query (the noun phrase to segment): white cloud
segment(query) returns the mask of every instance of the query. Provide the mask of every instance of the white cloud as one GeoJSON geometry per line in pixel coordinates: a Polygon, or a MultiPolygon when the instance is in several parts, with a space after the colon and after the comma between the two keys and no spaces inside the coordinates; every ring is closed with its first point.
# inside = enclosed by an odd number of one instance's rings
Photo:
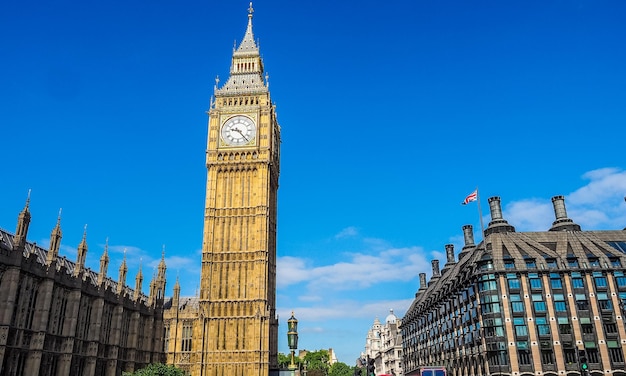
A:
{"type": "MultiPolygon", "coordinates": [[[[61,244],[59,247],[59,256],[62,257],[64,256],[73,261],[76,261],[77,253],[77,247],[73,247],[68,245],[61,244]]],[[[48,244],[45,248],[46,249],[50,248],[49,247],[49,241],[48,244]]]]}
{"type": "Polygon", "coordinates": [[[277,279],[277,287],[282,288],[305,281],[309,279],[310,270],[307,266],[305,260],[300,258],[287,256],[277,258],[277,273],[279,277],[277,279]]]}
{"type": "Polygon", "coordinates": [[[616,168],[604,168],[595,170],[585,173],[582,177],[590,181],[588,184],[578,189],[567,197],[572,204],[584,206],[589,205],[599,206],[602,208],[610,209],[615,207],[616,199],[623,202],[623,198],[626,194],[626,171],[622,171],[616,168]]]}
{"type": "MultiPolygon", "coordinates": [[[[436,250],[438,251],[433,251],[431,252],[432,258],[433,259],[440,260],[440,266],[444,266],[443,265],[447,259],[446,253],[436,250]]],[[[431,270],[432,268],[432,260],[431,261],[431,270]]]]}
{"type": "Polygon", "coordinates": [[[108,250],[108,252],[113,253],[122,254],[126,254],[127,257],[142,257],[140,256],[146,253],[141,249],[141,248],[133,246],[121,245],[109,245],[108,250]]]}
{"type": "Polygon", "coordinates": [[[429,268],[430,261],[425,259],[423,249],[418,247],[410,247],[408,248],[391,248],[385,249],[377,254],[355,253],[345,254],[342,261],[325,265],[315,266],[313,260],[306,260],[301,258],[288,256],[279,258],[277,268],[279,276],[278,281],[280,289],[294,284],[305,283],[309,290],[316,291],[328,289],[337,290],[350,290],[366,288],[373,285],[388,282],[408,281],[414,278],[422,271],[429,268]]]}
{"type": "Polygon", "coordinates": [[[317,302],[324,301],[324,297],[320,295],[300,295],[298,298],[299,301],[306,302],[317,302]]]}
{"type": "MultiPolygon", "coordinates": [[[[74,246],[68,245],[61,243],[59,247],[59,252],[58,257],[64,257],[69,260],[75,263],[77,256],[77,250],[78,246],[74,246]]],[[[37,243],[36,241],[37,246],[45,250],[49,250],[50,243],[50,239],[40,239],[37,243]]]]}
{"type": "MultiPolygon", "coordinates": [[[[199,271],[201,266],[198,262],[198,258],[194,255],[193,257],[187,257],[173,256],[165,258],[165,263],[168,270],[177,270],[181,271],[185,273],[191,270],[195,271],[199,271]]],[[[150,265],[156,267],[160,263],[160,259],[156,260],[153,260],[150,265]]]]}
{"type": "Polygon", "coordinates": [[[345,228],[338,233],[334,236],[336,239],[354,237],[358,235],[358,231],[356,227],[351,226],[346,228],[345,228]]]}
{"type": "Polygon", "coordinates": [[[566,196],[566,204],[569,217],[579,224],[585,229],[623,229],[626,225],[626,204],[623,199],[626,195],[626,172],[616,168],[605,168],[591,171],[583,175],[583,178],[588,179],[589,183],[566,196]]]}
{"type": "Polygon", "coordinates": [[[377,238],[365,238],[364,237],[363,242],[367,247],[373,251],[377,251],[381,252],[385,250],[390,247],[391,247],[389,243],[385,240],[377,238]]]}
{"type": "Polygon", "coordinates": [[[292,311],[296,313],[296,316],[299,321],[314,322],[323,322],[332,320],[356,318],[371,319],[375,317],[381,317],[383,320],[392,308],[397,317],[402,317],[414,299],[410,298],[409,299],[391,300],[378,300],[374,302],[365,304],[359,301],[347,299],[331,302],[325,301],[321,306],[302,306],[291,309],[285,309],[278,312],[280,317],[290,317],[292,311]]]}
{"type": "MultiPolygon", "coordinates": [[[[623,199],[626,194],[626,172],[616,168],[602,168],[585,173],[582,178],[590,181],[585,185],[565,196],[566,211],[569,218],[581,226],[583,230],[610,229],[623,229],[626,225],[626,204],[623,199]]],[[[533,198],[513,202],[507,205],[503,215],[505,219],[519,231],[544,231],[549,229],[555,219],[553,206],[550,198],[533,198]]]]}
{"type": "Polygon", "coordinates": [[[553,207],[550,200],[534,198],[511,202],[507,205],[504,216],[507,221],[516,228],[517,231],[544,231],[549,229],[554,219],[554,214],[553,207]]]}
{"type": "MultiPolygon", "coordinates": [[[[383,239],[363,237],[354,226],[345,228],[329,240],[325,240],[319,251],[313,248],[303,257],[279,257],[277,267],[281,306],[295,305],[288,309],[279,309],[280,317],[289,317],[293,311],[302,324],[303,332],[320,333],[319,340],[326,343],[339,336],[337,327],[346,328],[362,327],[363,339],[375,316],[383,321],[391,308],[400,319],[412,303],[414,290],[411,282],[422,272],[431,273],[431,259],[440,259],[440,267],[445,266],[446,256],[444,249],[427,251],[419,246],[395,247],[383,239]],[[341,247],[359,250],[351,252],[328,252],[327,247],[341,247]],[[391,290],[400,292],[400,299],[385,299],[391,290]]],[[[602,228],[621,229],[626,225],[626,204],[623,197],[626,192],[626,172],[615,168],[608,168],[591,171],[583,175],[584,185],[565,196],[567,216],[587,230],[602,228]]],[[[519,231],[544,231],[549,229],[555,219],[551,197],[522,199],[508,204],[503,213],[504,218],[519,231]]],[[[463,246],[463,236],[455,234],[449,239],[459,248],[463,246]]]]}
{"type": "Polygon", "coordinates": [[[300,330],[300,333],[324,333],[328,331],[326,328],[318,326],[314,326],[316,327],[305,327],[305,328],[300,330]]]}

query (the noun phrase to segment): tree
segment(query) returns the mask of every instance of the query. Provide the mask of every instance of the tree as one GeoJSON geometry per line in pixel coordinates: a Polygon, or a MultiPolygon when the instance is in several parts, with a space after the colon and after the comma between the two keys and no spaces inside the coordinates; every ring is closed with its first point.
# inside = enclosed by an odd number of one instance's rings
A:
{"type": "Polygon", "coordinates": [[[307,376],[327,375],[329,368],[329,354],[327,350],[317,350],[319,351],[309,352],[305,355],[304,360],[307,364],[308,371],[307,376]]]}
{"type": "Polygon", "coordinates": [[[286,355],[282,353],[278,353],[278,363],[280,368],[287,368],[291,362],[290,355],[286,355]]]}
{"type": "Polygon", "coordinates": [[[353,376],[354,374],[353,370],[347,364],[340,362],[336,362],[338,363],[335,363],[330,367],[329,376],[353,376]]]}
{"type": "Polygon", "coordinates": [[[186,376],[183,370],[177,368],[172,365],[166,365],[159,363],[151,364],[144,368],[131,373],[127,372],[122,373],[123,376],[186,376]]]}

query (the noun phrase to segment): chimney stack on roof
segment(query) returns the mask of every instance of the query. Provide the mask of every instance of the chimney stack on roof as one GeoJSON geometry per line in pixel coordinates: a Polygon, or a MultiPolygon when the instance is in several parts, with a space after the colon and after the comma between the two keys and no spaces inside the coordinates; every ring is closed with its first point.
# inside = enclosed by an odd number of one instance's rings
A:
{"type": "Polygon", "coordinates": [[[490,209],[490,213],[492,219],[488,226],[485,230],[485,236],[486,236],[492,233],[501,232],[515,232],[515,228],[513,226],[509,225],[507,221],[503,219],[501,207],[501,200],[499,196],[495,196],[488,199],[490,209]]]}
{"type": "Polygon", "coordinates": [[[474,243],[473,229],[473,225],[465,225],[461,228],[463,229],[464,241],[464,245],[458,257],[459,261],[472,249],[473,249],[477,246],[474,243]]]}
{"type": "Polygon", "coordinates": [[[475,247],[474,241],[473,230],[473,226],[471,225],[465,225],[461,228],[463,229],[464,241],[464,245],[463,249],[474,247],[475,247]]]}
{"type": "Polygon", "coordinates": [[[447,261],[448,264],[452,264],[455,263],[454,250],[454,245],[452,244],[446,244],[445,247],[446,251],[447,261]]]}
{"type": "Polygon", "coordinates": [[[580,226],[567,217],[567,213],[565,207],[564,196],[561,195],[552,197],[552,201],[554,209],[556,219],[553,223],[549,231],[581,231],[580,226]]]}
{"type": "Polygon", "coordinates": [[[419,273],[419,277],[420,285],[419,290],[424,290],[427,288],[426,273],[419,273]]]}
{"type": "Polygon", "coordinates": [[[440,275],[439,260],[436,260],[436,259],[431,261],[432,265],[432,278],[440,277],[441,273],[440,275]]]}

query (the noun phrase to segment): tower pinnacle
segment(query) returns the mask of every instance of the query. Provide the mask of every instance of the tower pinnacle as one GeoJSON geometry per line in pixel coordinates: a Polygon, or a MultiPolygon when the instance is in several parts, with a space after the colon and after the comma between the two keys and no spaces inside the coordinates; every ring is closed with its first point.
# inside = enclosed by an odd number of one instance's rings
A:
{"type": "Polygon", "coordinates": [[[243,39],[236,52],[241,54],[242,53],[246,54],[253,53],[259,53],[258,48],[254,40],[254,37],[252,29],[252,20],[254,11],[252,7],[252,3],[251,1],[248,10],[248,22],[245,34],[243,39]]]}
{"type": "Polygon", "coordinates": [[[46,262],[48,266],[57,259],[59,251],[61,238],[62,238],[62,233],[60,225],[61,219],[61,215],[62,209],[60,209],[59,212],[56,225],[52,231],[50,238],[50,243],[46,262]]]}
{"type": "Polygon", "coordinates": [[[254,38],[252,23],[253,12],[252,3],[250,3],[247,27],[243,38],[240,44],[233,52],[229,77],[225,84],[220,89],[217,82],[214,91],[215,99],[225,96],[259,94],[266,94],[268,91],[263,79],[263,63],[260,54],[259,48],[254,38]]]}
{"type": "Polygon", "coordinates": [[[18,220],[14,240],[14,249],[17,251],[23,251],[26,243],[27,234],[31,216],[29,209],[30,197],[31,191],[29,188],[28,195],[26,201],[25,206],[18,216],[18,220]]]}
{"type": "Polygon", "coordinates": [[[163,245],[162,248],[162,257],[158,265],[158,277],[164,279],[165,277],[166,268],[165,259],[165,245],[163,245]]]}
{"type": "Polygon", "coordinates": [[[104,251],[100,259],[100,271],[98,277],[98,285],[102,285],[103,282],[106,277],[109,261],[108,250],[108,236],[105,241],[104,251]]]}
{"type": "Polygon", "coordinates": [[[138,272],[136,276],[136,282],[134,294],[133,300],[137,301],[141,295],[143,278],[142,267],[142,259],[140,259],[139,268],[138,272]]]}
{"type": "Polygon", "coordinates": [[[124,291],[124,287],[126,279],[126,275],[128,270],[126,262],[126,249],[124,249],[124,254],[122,263],[119,269],[119,275],[118,280],[117,291],[118,295],[121,295],[122,291],[124,291]]]}
{"type": "Polygon", "coordinates": [[[87,224],[85,223],[83,236],[81,242],[78,247],[77,254],[77,259],[73,275],[78,277],[83,271],[84,267],[87,253],[88,249],[86,239],[87,224]]]}

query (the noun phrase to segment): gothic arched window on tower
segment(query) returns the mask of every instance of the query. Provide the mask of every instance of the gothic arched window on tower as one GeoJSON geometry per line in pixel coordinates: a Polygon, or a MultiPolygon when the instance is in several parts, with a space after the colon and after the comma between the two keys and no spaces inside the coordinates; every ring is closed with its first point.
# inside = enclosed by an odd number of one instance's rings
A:
{"type": "Polygon", "coordinates": [[[190,352],[192,349],[192,340],[193,326],[191,321],[185,321],[184,323],[183,321],[182,336],[181,351],[186,352],[190,352]]]}

